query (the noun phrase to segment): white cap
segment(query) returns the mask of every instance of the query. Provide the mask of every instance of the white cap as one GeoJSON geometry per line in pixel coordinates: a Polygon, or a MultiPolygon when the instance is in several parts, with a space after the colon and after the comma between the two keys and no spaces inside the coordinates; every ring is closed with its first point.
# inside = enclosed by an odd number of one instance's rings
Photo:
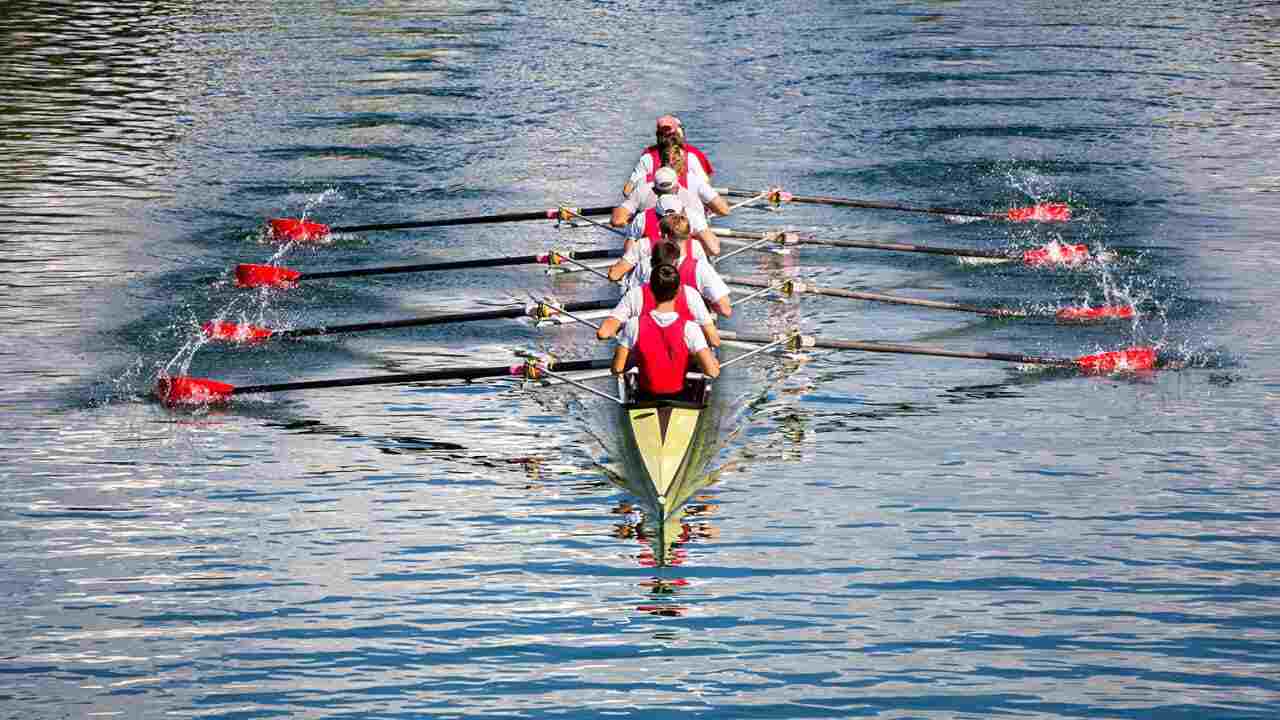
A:
{"type": "Polygon", "coordinates": [[[684,204],[679,195],[675,193],[659,195],[656,206],[656,214],[660,217],[670,213],[682,213],[684,210],[684,204]]]}
{"type": "Polygon", "coordinates": [[[664,166],[658,169],[654,175],[653,185],[655,192],[671,192],[675,190],[678,182],[678,178],[675,172],[672,168],[664,166]]]}

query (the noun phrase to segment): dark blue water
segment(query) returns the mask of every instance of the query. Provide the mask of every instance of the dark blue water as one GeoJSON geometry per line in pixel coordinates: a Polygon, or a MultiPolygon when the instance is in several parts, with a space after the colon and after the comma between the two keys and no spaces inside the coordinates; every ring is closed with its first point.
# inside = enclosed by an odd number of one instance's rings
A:
{"type": "Polygon", "coordinates": [[[0,207],[0,368],[6,381],[0,396],[0,714],[9,717],[515,717],[1270,718],[1280,697],[1277,583],[1280,353],[1275,337],[1276,212],[1280,209],[1280,9],[1255,3],[679,3],[282,3],[66,2],[11,0],[0,15],[0,207]],[[674,111],[717,167],[717,184],[987,211],[1058,199],[1076,208],[1069,225],[955,222],[933,215],[803,206],[738,210],[726,226],[792,229],[825,238],[1016,250],[1063,240],[1115,252],[1113,261],[1072,270],[963,265],[944,257],[805,246],[786,258],[744,254],[724,264],[735,275],[789,269],[822,284],[985,306],[1043,311],[1086,302],[1138,302],[1139,320],[1092,326],[1008,320],[811,296],[745,305],[729,325],[743,332],[780,331],[794,324],[826,336],[1067,357],[1137,344],[1158,345],[1166,371],[1099,377],[960,359],[830,352],[759,357],[727,374],[720,388],[724,428],[707,476],[659,570],[636,500],[608,480],[617,447],[608,404],[582,391],[489,383],[333,389],[249,398],[218,408],[168,410],[149,397],[157,374],[178,371],[245,385],[514,362],[519,349],[590,358],[604,353],[581,329],[501,321],[230,347],[198,343],[200,322],[217,318],[294,328],[487,308],[549,292],[566,301],[608,297],[596,280],[521,268],[318,282],[287,292],[243,292],[229,282],[235,263],[274,260],[307,271],[607,246],[607,232],[537,223],[351,235],[322,246],[280,248],[262,236],[265,218],[303,215],[342,225],[612,203],[657,115],[674,111]]]}

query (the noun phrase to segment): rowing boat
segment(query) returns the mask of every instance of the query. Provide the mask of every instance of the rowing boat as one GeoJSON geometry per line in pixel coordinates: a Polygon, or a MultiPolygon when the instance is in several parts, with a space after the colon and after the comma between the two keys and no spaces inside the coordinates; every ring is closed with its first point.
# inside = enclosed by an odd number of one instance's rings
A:
{"type": "MultiPolygon", "coordinates": [[[[616,403],[618,427],[612,437],[620,442],[621,473],[611,479],[645,506],[657,561],[661,563],[680,528],[679,513],[700,488],[715,480],[707,468],[722,439],[719,405],[712,400],[716,384],[698,373],[687,376],[684,391],[675,398],[649,399],[637,393],[634,374],[622,376],[617,397],[586,384],[586,380],[609,374],[610,358],[560,361],[553,356],[525,352],[515,364],[442,368],[396,374],[238,386],[210,379],[160,374],[154,392],[167,405],[202,405],[227,402],[237,395],[313,389],[496,378],[540,383],[565,382],[616,403]],[[591,377],[573,375],[593,370],[591,377]]],[[[1156,365],[1156,348],[1138,346],[1072,358],[978,351],[802,335],[794,328],[775,336],[720,332],[722,338],[755,348],[720,364],[721,368],[774,348],[803,353],[808,348],[960,358],[1074,369],[1091,374],[1153,370],[1156,365]]],[[[612,300],[562,304],[549,297],[500,309],[280,331],[215,320],[201,327],[207,339],[247,344],[285,337],[303,337],[501,319],[531,319],[536,323],[575,321],[596,327],[587,314],[612,305],[612,300]]],[[[580,271],[603,275],[600,268],[583,261],[616,256],[616,247],[577,251],[554,251],[529,255],[308,273],[272,266],[242,265],[236,269],[236,286],[286,290],[305,280],[530,264],[548,265],[548,272],[580,271]]],[[[747,250],[788,254],[792,244],[926,253],[1038,265],[1042,256],[1062,265],[1079,264],[1084,256],[1039,249],[1018,254],[953,248],[799,237],[796,233],[743,231],[720,228],[718,234],[750,240],[718,258],[717,263],[747,250]]],[[[787,297],[800,293],[935,308],[1003,317],[1031,315],[945,302],[810,285],[795,277],[765,280],[729,278],[755,291],[734,299],[734,305],[775,292],[787,297]]],[[[546,218],[565,223],[581,219],[602,209],[576,210],[562,207],[557,210],[330,229],[323,226],[323,233],[546,218]]],[[[1133,317],[1132,308],[1107,309],[1071,308],[1058,319],[1073,320],[1133,317]]],[[[815,197],[796,201],[875,207],[863,201],[815,197]]],[[[752,198],[761,200],[771,193],[756,193],[752,198]]]]}

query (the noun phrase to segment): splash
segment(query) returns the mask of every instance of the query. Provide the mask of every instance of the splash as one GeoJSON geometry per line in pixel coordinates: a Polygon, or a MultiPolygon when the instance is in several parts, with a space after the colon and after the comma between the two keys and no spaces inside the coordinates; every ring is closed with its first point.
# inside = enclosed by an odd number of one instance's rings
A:
{"type": "MultiPolygon", "coordinates": [[[[289,236],[287,241],[280,243],[280,238],[273,234],[271,226],[267,224],[259,233],[258,240],[260,244],[279,244],[276,251],[266,264],[275,264],[302,242],[299,237],[289,236]]],[[[314,211],[327,203],[343,199],[342,195],[337,188],[327,188],[318,194],[306,200],[299,221],[306,222],[314,211]]],[[[306,244],[311,245],[333,243],[333,236],[326,234],[325,236],[306,240],[306,244]]]]}
{"type": "MultiPolygon", "coordinates": [[[[1161,359],[1164,366],[1171,369],[1199,369],[1216,370],[1236,368],[1243,366],[1241,358],[1235,354],[1202,340],[1183,339],[1176,342],[1170,342],[1161,348],[1161,359]]],[[[1210,379],[1219,384],[1226,384],[1222,381],[1232,382],[1237,378],[1232,375],[1220,375],[1210,379]]]]}
{"type": "Polygon", "coordinates": [[[1053,181],[1048,177],[1037,172],[1024,167],[1019,167],[1006,170],[1006,176],[1009,186],[1021,193],[1034,202],[1038,203],[1043,202],[1054,195],[1056,191],[1053,181]]]}
{"type": "Polygon", "coordinates": [[[227,305],[211,319],[205,320],[190,314],[179,320],[172,326],[181,330],[184,338],[182,344],[168,360],[156,363],[147,388],[160,387],[172,379],[190,375],[192,365],[198,353],[209,344],[219,339],[215,333],[211,333],[205,328],[211,328],[263,326],[267,324],[266,316],[271,307],[272,300],[276,293],[270,288],[261,288],[254,292],[236,294],[227,305]]]}

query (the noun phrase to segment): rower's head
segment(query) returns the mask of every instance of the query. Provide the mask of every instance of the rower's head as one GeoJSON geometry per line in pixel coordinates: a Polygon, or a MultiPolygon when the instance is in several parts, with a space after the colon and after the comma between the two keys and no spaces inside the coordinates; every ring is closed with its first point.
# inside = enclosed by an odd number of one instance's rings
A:
{"type": "Polygon", "coordinates": [[[678,270],[674,264],[665,263],[655,267],[650,280],[650,287],[655,299],[659,303],[667,302],[674,299],[681,286],[681,282],[678,270]]]}
{"type": "Polygon", "coordinates": [[[653,249],[651,259],[651,267],[655,269],[662,265],[668,265],[677,266],[681,258],[681,247],[672,241],[664,241],[656,244],[653,249]]]}
{"type": "Polygon", "coordinates": [[[669,194],[659,195],[655,207],[655,213],[659,219],[671,215],[683,215],[685,208],[683,201],[678,194],[669,194]]]}
{"type": "Polygon", "coordinates": [[[654,174],[653,187],[654,193],[660,196],[675,194],[678,190],[678,177],[676,173],[672,168],[664,166],[658,169],[654,174]]]}
{"type": "Polygon", "coordinates": [[[681,121],[675,116],[669,114],[657,118],[655,133],[656,139],[659,146],[673,143],[680,144],[684,144],[684,132],[681,121]]]}
{"type": "Polygon", "coordinates": [[[684,174],[687,170],[685,154],[685,134],[680,120],[673,115],[664,115],[658,119],[656,130],[656,147],[661,165],[673,168],[679,174],[684,174]]]}
{"type": "Polygon", "coordinates": [[[665,239],[680,241],[687,239],[690,235],[690,225],[686,216],[680,212],[661,215],[659,226],[660,236],[665,239]]]}

